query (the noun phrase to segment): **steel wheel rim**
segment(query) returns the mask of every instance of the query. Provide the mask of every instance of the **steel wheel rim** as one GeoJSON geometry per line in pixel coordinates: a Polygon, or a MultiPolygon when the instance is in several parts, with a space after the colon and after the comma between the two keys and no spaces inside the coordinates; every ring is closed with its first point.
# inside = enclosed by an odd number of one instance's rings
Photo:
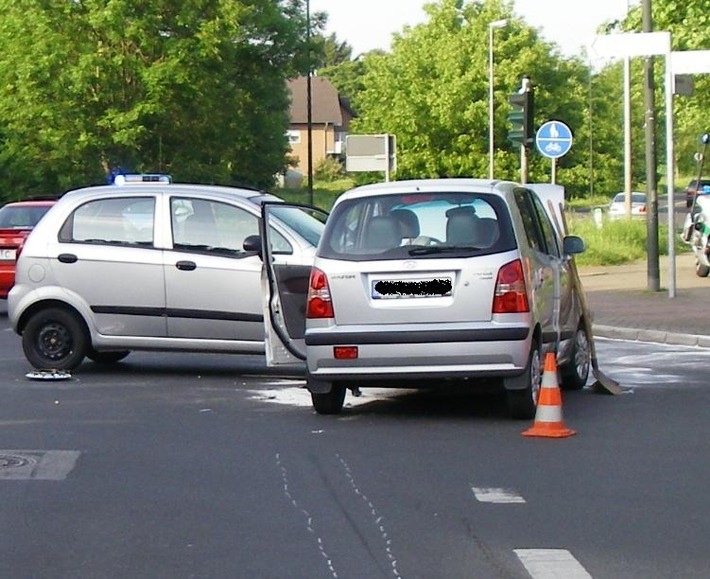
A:
{"type": "Polygon", "coordinates": [[[39,349],[43,357],[54,361],[62,359],[71,352],[72,344],[71,334],[63,324],[56,322],[51,322],[42,327],[38,335],[37,341],[39,349]]]}
{"type": "Polygon", "coordinates": [[[575,353],[574,361],[576,374],[581,379],[588,375],[590,362],[590,346],[589,341],[585,332],[579,329],[576,336],[575,353]]]}
{"type": "Polygon", "coordinates": [[[542,380],[541,363],[540,352],[536,349],[531,356],[530,367],[530,372],[531,394],[534,403],[537,403],[542,380]]]}

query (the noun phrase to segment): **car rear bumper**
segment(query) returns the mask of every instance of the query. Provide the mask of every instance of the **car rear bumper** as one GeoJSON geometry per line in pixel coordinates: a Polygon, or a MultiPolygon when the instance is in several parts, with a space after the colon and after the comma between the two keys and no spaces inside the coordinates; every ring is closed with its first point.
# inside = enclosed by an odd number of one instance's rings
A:
{"type": "Polygon", "coordinates": [[[308,374],[318,381],[390,381],[401,386],[403,381],[480,377],[501,377],[518,375],[524,371],[530,350],[531,334],[529,327],[507,327],[466,330],[395,332],[306,333],[308,374]],[[336,351],[338,347],[357,347],[357,356],[352,358],[336,358],[336,351]]]}

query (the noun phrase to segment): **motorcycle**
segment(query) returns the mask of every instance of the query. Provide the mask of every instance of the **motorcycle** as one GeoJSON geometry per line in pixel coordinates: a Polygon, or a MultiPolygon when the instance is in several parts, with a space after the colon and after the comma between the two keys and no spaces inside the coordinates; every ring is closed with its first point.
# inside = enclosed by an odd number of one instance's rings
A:
{"type": "MultiPolygon", "coordinates": [[[[682,241],[689,245],[695,256],[696,261],[695,270],[698,277],[707,277],[710,273],[710,187],[706,186],[695,194],[690,210],[686,215],[681,236],[682,241]]],[[[710,133],[706,133],[700,138],[703,145],[703,151],[698,156],[699,171],[698,180],[702,175],[702,169],[705,150],[710,140],[710,133]]]]}

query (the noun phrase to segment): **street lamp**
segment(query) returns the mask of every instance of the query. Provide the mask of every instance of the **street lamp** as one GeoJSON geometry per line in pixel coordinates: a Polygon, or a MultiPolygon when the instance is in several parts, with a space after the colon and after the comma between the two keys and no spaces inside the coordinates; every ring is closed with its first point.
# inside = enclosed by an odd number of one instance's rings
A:
{"type": "Polygon", "coordinates": [[[312,121],[312,73],[311,50],[311,29],[310,6],[310,0],[306,0],[306,26],[307,60],[308,67],[306,83],[307,89],[307,165],[308,203],[313,206],[313,150],[312,121]]]}
{"type": "Polygon", "coordinates": [[[505,27],[508,20],[502,19],[488,23],[489,39],[489,43],[488,47],[489,51],[489,125],[489,178],[494,179],[494,86],[493,63],[493,29],[505,27]]]}

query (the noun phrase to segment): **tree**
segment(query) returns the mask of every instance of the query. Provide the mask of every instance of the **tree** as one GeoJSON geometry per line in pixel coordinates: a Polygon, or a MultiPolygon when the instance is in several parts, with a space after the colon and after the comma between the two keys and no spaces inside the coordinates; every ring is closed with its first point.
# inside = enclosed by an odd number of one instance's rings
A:
{"type": "MultiPolygon", "coordinates": [[[[364,90],[358,95],[357,104],[360,115],[353,128],[357,132],[393,133],[397,135],[398,153],[398,177],[455,176],[481,176],[487,174],[488,115],[487,28],[489,22],[505,18],[508,26],[497,31],[495,48],[496,68],[495,115],[496,167],[498,176],[518,180],[518,150],[507,142],[507,95],[518,90],[523,76],[529,75],[536,86],[536,121],[555,119],[567,122],[575,132],[575,149],[561,164],[561,177],[567,169],[586,161],[583,136],[586,122],[588,69],[577,60],[561,58],[552,45],[538,38],[537,32],[513,14],[511,2],[504,0],[476,1],[465,3],[461,0],[441,0],[425,6],[430,19],[395,36],[391,53],[365,55],[364,90]]],[[[549,162],[533,153],[531,157],[530,176],[533,181],[548,180],[549,162]]],[[[580,178],[574,185],[583,186],[580,178]]]]}
{"type": "Polygon", "coordinates": [[[270,185],[285,162],[288,101],[286,79],[294,75],[303,63],[305,19],[301,0],[237,0],[227,3],[214,0],[115,0],[108,4],[95,0],[38,3],[0,0],[3,19],[0,28],[0,82],[5,89],[0,96],[0,133],[4,142],[0,159],[0,181],[4,187],[21,188],[28,192],[56,190],[105,180],[107,171],[118,166],[135,171],[164,171],[172,173],[176,180],[270,185]]]}

